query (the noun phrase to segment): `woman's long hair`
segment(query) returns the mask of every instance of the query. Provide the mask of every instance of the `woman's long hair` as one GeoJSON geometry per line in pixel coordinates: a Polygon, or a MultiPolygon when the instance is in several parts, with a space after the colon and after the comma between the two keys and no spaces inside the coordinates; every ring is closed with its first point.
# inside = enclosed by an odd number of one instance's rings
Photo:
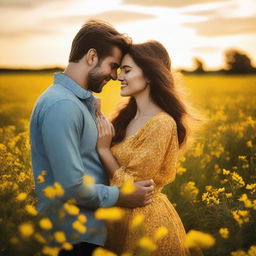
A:
{"type": "MultiPolygon", "coordinates": [[[[144,75],[150,82],[150,96],[155,104],[170,115],[176,121],[178,136],[179,147],[184,145],[187,139],[188,133],[188,128],[186,124],[186,117],[189,115],[185,105],[180,98],[175,88],[173,76],[171,72],[171,62],[168,53],[161,43],[155,41],[150,41],[140,44],[135,44],[131,46],[128,53],[136,64],[141,68],[144,75]]],[[[122,141],[126,134],[126,129],[131,120],[135,117],[137,110],[137,105],[134,97],[130,97],[128,103],[122,108],[121,108],[112,121],[115,131],[115,135],[112,141],[113,145],[122,141]]]]}

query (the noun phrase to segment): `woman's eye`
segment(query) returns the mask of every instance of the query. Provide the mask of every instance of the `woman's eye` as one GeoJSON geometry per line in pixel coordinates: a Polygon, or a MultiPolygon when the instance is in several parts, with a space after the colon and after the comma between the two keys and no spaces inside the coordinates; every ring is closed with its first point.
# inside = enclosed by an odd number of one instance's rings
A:
{"type": "Polygon", "coordinates": [[[129,73],[131,71],[129,70],[125,70],[125,74],[129,73]]]}

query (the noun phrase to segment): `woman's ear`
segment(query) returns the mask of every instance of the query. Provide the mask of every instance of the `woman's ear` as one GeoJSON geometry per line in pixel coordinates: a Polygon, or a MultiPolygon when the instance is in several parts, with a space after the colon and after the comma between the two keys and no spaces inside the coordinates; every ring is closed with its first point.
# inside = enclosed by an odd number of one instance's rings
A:
{"type": "Polygon", "coordinates": [[[89,66],[95,66],[98,62],[98,57],[96,49],[92,48],[90,49],[89,49],[86,55],[86,60],[89,66]]]}

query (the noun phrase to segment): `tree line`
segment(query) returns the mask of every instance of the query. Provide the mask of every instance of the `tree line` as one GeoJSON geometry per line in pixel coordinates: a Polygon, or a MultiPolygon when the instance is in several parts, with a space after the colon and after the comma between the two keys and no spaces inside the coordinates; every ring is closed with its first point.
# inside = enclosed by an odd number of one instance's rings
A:
{"type": "Polygon", "coordinates": [[[205,66],[203,60],[197,57],[193,59],[195,67],[193,71],[189,71],[182,69],[179,71],[186,73],[195,73],[199,74],[208,73],[217,73],[238,74],[249,74],[256,73],[256,68],[252,65],[252,61],[250,57],[246,53],[239,51],[235,49],[230,49],[224,52],[225,59],[225,67],[221,69],[214,71],[207,71],[205,70],[205,66]]]}

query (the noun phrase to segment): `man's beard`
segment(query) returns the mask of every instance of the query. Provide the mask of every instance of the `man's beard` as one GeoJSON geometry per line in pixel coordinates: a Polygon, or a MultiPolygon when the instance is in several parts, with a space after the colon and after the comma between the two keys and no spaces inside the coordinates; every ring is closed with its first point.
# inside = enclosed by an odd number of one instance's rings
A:
{"type": "Polygon", "coordinates": [[[91,70],[93,71],[89,72],[88,77],[87,84],[88,82],[88,90],[90,90],[94,92],[99,93],[101,92],[104,85],[103,82],[104,80],[108,81],[112,78],[109,76],[104,76],[98,73],[97,70],[91,70]]]}

